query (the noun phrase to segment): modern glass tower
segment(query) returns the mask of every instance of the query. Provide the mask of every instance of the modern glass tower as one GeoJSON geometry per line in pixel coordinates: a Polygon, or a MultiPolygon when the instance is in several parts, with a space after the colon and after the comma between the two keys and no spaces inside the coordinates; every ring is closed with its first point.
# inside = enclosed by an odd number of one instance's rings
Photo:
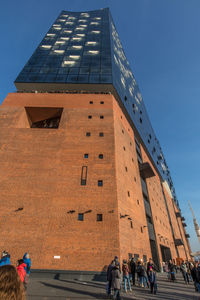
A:
{"type": "MultiPolygon", "coordinates": [[[[27,236],[26,241],[37,258],[33,265],[37,268],[102,271],[114,256],[118,255],[121,259],[133,257],[145,260],[150,256],[159,267],[162,261],[166,261],[172,258],[178,261],[190,258],[190,250],[185,227],[168,167],[158,140],[151,125],[141,94],[126,57],[109,10],[109,8],[86,12],[76,12],[62,11],[20,73],[15,82],[17,93],[9,94],[0,108],[0,127],[5,128],[2,140],[12,155],[8,156],[6,150],[0,156],[3,171],[7,179],[2,189],[2,197],[6,196],[7,202],[2,203],[4,210],[8,210],[8,203],[12,204],[13,210],[17,216],[23,215],[21,226],[16,227],[16,219],[12,219],[14,231],[19,237],[25,226],[34,234],[35,240],[27,236]],[[39,258],[41,248],[38,253],[38,241],[42,242],[44,252],[42,263],[39,258]],[[8,165],[16,176],[10,177],[8,165]],[[17,201],[13,201],[14,190],[18,196],[17,201]],[[26,215],[28,206],[31,211],[31,216],[26,215]],[[40,233],[37,223],[45,229],[40,233]],[[30,202],[25,198],[30,194],[30,202]],[[31,179],[27,184],[25,178],[31,179]],[[7,194],[8,186],[12,186],[7,194]],[[53,229],[54,237],[50,236],[53,229]],[[65,245],[70,242],[70,247],[65,245]],[[86,256],[88,261],[84,262],[86,256]]],[[[1,247],[6,247],[9,237],[7,227],[1,247]]],[[[10,247],[14,248],[22,246],[17,240],[10,247]]]]}

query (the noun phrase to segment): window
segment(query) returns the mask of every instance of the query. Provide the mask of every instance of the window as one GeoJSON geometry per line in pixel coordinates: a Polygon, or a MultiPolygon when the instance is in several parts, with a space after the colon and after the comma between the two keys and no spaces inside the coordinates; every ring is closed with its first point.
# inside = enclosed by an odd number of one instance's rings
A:
{"type": "Polygon", "coordinates": [[[132,157],[132,162],[134,162],[134,159],[132,157]]]}
{"type": "Polygon", "coordinates": [[[88,158],[89,156],[89,154],[87,152],[85,155],[84,153],[84,158],[88,158]]]}
{"type": "Polygon", "coordinates": [[[99,154],[99,159],[103,159],[103,154],[99,154]]]}
{"type": "Polygon", "coordinates": [[[140,123],[142,123],[142,118],[138,119],[140,120],[140,123]]]}
{"type": "Polygon", "coordinates": [[[93,104],[93,101],[88,102],[91,104],[93,104]]]}
{"type": "Polygon", "coordinates": [[[130,223],[131,228],[133,228],[133,224],[131,220],[130,223]]]}
{"type": "Polygon", "coordinates": [[[139,200],[137,200],[137,204],[139,205],[139,200]]]}
{"type": "Polygon", "coordinates": [[[126,167],[125,166],[125,171],[128,172],[128,168],[126,167]]]}
{"type": "Polygon", "coordinates": [[[81,185],[86,185],[87,179],[87,166],[83,166],[82,168],[81,177],[81,185]]]}
{"type": "Polygon", "coordinates": [[[104,101],[100,101],[100,104],[104,104],[104,101]]]}
{"type": "Polygon", "coordinates": [[[84,214],[83,213],[79,213],[78,216],[78,220],[80,221],[84,221],[84,214]]]}
{"type": "Polygon", "coordinates": [[[92,116],[90,115],[89,114],[88,119],[92,119],[92,116]]]}
{"type": "Polygon", "coordinates": [[[92,135],[91,134],[90,132],[86,132],[86,136],[88,137],[92,135]]]}
{"type": "Polygon", "coordinates": [[[126,149],[123,145],[123,149],[125,152],[126,149]]]}
{"type": "Polygon", "coordinates": [[[100,137],[103,137],[104,135],[103,131],[102,133],[101,131],[99,134],[100,137]]]}
{"type": "Polygon", "coordinates": [[[128,197],[130,197],[130,192],[128,190],[127,195],[128,193],[128,197]]]}
{"type": "Polygon", "coordinates": [[[124,100],[127,101],[127,97],[125,95],[124,100]]]}
{"type": "Polygon", "coordinates": [[[122,132],[124,135],[124,130],[122,128],[122,132]]]}
{"type": "Polygon", "coordinates": [[[41,107],[25,107],[26,112],[29,123],[31,128],[53,129],[55,129],[59,128],[59,124],[61,119],[62,111],[63,113],[63,108],[42,107],[41,107]]]}
{"type": "Polygon", "coordinates": [[[143,227],[141,227],[141,233],[143,233],[143,227]]]}
{"type": "Polygon", "coordinates": [[[99,222],[103,221],[103,215],[101,214],[97,214],[97,221],[99,222]]]}
{"type": "Polygon", "coordinates": [[[104,116],[102,115],[101,114],[100,119],[104,119],[104,116]]]}
{"type": "Polygon", "coordinates": [[[98,180],[98,186],[101,187],[103,186],[103,180],[98,180]]]}

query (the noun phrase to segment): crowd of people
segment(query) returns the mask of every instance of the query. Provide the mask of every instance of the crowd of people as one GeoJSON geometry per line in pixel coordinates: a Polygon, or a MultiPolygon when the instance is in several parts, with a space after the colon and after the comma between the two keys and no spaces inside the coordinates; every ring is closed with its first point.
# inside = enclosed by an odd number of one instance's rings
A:
{"type": "Polygon", "coordinates": [[[28,253],[25,253],[22,259],[17,260],[17,265],[16,267],[12,265],[11,266],[10,255],[7,251],[3,251],[1,255],[0,264],[0,299],[3,300],[8,300],[13,299],[20,300],[24,300],[26,299],[25,292],[27,288],[28,280],[30,274],[31,266],[31,260],[28,253]]]}
{"type": "MultiPolygon", "coordinates": [[[[125,293],[128,291],[132,292],[137,280],[137,285],[144,288],[146,287],[150,289],[150,293],[157,294],[157,275],[158,269],[151,258],[150,258],[148,262],[143,262],[143,260],[139,258],[136,262],[133,257],[129,261],[123,260],[122,268],[117,256],[115,256],[114,260],[109,264],[107,271],[107,280],[106,291],[108,298],[111,298],[119,300],[121,299],[120,292],[123,288],[125,293]]],[[[178,271],[180,271],[186,284],[193,282],[196,292],[200,292],[200,262],[184,262],[183,260],[180,266],[176,266],[175,260],[169,260],[169,262],[163,262],[162,269],[167,275],[167,279],[173,282],[176,281],[176,275],[178,271]]]]}

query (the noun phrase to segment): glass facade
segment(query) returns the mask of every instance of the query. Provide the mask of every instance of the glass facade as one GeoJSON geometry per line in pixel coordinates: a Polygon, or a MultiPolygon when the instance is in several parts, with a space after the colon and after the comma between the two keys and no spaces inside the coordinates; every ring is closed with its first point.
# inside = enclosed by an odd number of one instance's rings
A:
{"type": "Polygon", "coordinates": [[[156,137],[144,105],[142,97],[125,55],[117,32],[115,26],[108,8],[87,12],[76,12],[62,11],[47,33],[42,41],[17,78],[15,83],[61,83],[65,84],[67,90],[67,84],[112,84],[139,133],[154,162],[163,178],[167,181],[171,190],[174,200],[178,203],[169,170],[158,140],[156,137]]]}

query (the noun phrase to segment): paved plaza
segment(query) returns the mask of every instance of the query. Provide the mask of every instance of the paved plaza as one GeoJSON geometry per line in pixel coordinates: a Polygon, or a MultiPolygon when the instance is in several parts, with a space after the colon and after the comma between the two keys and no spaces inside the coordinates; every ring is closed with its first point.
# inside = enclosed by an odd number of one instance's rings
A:
{"type": "MultiPolygon", "coordinates": [[[[29,284],[27,292],[27,300],[66,300],[107,299],[105,292],[105,283],[101,282],[93,281],[85,281],[62,279],[55,279],[31,278],[29,284]]],[[[194,291],[194,286],[192,282],[187,286],[183,281],[182,275],[180,274],[177,275],[177,281],[174,283],[168,281],[165,274],[158,274],[158,291],[157,295],[151,295],[148,288],[134,287],[133,291],[125,293],[122,290],[121,295],[123,300],[134,299],[140,300],[155,299],[180,300],[193,300],[200,300],[200,295],[194,291]]]]}

